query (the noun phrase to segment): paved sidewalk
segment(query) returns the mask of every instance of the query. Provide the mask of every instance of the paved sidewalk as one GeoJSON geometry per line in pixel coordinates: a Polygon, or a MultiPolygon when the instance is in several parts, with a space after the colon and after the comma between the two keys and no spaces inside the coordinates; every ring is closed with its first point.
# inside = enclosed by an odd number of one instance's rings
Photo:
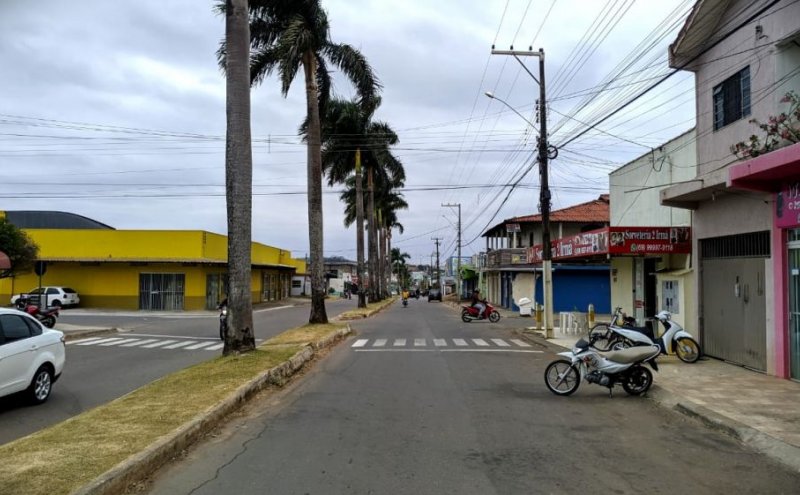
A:
{"type": "MultiPolygon", "coordinates": [[[[665,406],[701,420],[708,425],[733,436],[752,448],[774,459],[795,470],[800,472],[800,383],[760,373],[716,359],[704,357],[695,364],[685,364],[674,356],[661,356],[658,360],[659,372],[655,374],[653,387],[647,396],[665,406]]],[[[529,325],[535,325],[535,320],[505,312],[504,316],[511,320],[516,319],[521,326],[528,325],[521,333],[560,352],[573,346],[579,335],[564,335],[557,329],[554,339],[545,339],[529,325]]]]}

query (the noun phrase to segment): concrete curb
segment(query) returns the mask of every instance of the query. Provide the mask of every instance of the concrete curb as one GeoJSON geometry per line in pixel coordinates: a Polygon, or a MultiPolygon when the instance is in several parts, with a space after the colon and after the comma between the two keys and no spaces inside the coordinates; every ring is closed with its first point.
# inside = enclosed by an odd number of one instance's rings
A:
{"type": "Polygon", "coordinates": [[[60,330],[64,333],[64,337],[66,341],[70,341],[75,340],[103,335],[116,334],[120,332],[118,328],[110,328],[106,329],[102,329],[82,331],[72,332],[60,330]]]}
{"type": "Polygon", "coordinates": [[[393,297],[392,301],[376,309],[370,311],[366,314],[362,315],[355,315],[347,316],[339,315],[333,319],[339,321],[351,321],[365,319],[371,317],[387,308],[393,304],[395,300],[393,297]]]}
{"type": "MultiPolygon", "coordinates": [[[[680,396],[654,383],[645,396],[662,407],[672,410],[699,421],[709,427],[734,438],[749,448],[770,458],[795,471],[800,472],[800,448],[796,447],[734,419],[711,410],[693,401],[680,396]]],[[[542,345],[555,352],[562,352],[569,349],[557,344],[545,340],[540,336],[530,332],[518,331],[521,336],[530,342],[542,345]]]]}
{"type": "Polygon", "coordinates": [[[319,341],[310,343],[288,360],[264,372],[241,386],[228,397],[207,411],[199,414],[187,423],[157,440],[143,451],[123,461],[88,484],[73,492],[72,495],[107,495],[124,493],[128,486],[142,479],[185,449],[218,424],[228,415],[241,407],[247,400],[270,384],[282,385],[320,350],[331,346],[350,333],[351,329],[347,327],[319,341]]]}

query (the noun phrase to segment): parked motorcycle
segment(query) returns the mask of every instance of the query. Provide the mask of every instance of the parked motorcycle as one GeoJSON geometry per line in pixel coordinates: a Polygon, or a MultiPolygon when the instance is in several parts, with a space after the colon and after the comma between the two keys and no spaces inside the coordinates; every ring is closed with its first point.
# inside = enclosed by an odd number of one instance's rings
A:
{"type": "Polygon", "coordinates": [[[220,311],[219,318],[219,331],[220,339],[223,340],[225,339],[225,335],[227,331],[227,321],[228,315],[227,304],[221,304],[216,308],[220,311]]]}
{"type": "Polygon", "coordinates": [[[29,314],[41,322],[46,328],[53,328],[56,323],[56,318],[60,315],[59,307],[55,306],[43,309],[42,309],[37,305],[25,303],[24,305],[20,305],[19,300],[17,303],[17,308],[29,314]]]}
{"type": "Polygon", "coordinates": [[[620,384],[629,395],[641,395],[651,387],[653,379],[652,374],[643,364],[648,363],[656,372],[658,368],[655,358],[661,353],[657,346],[639,346],[603,352],[592,347],[586,339],[581,338],[576,343],[572,351],[557,353],[566,359],[558,359],[550,363],[545,370],[545,383],[549,390],[557,395],[566,396],[576,392],[582,379],[608,388],[610,397],[615,385],[620,384]]]}
{"type": "Polygon", "coordinates": [[[469,322],[476,320],[488,319],[491,323],[496,323],[501,319],[501,315],[488,303],[484,303],[486,307],[484,311],[484,315],[482,318],[479,314],[479,309],[474,306],[466,305],[462,306],[461,318],[465,322],[469,322]]]}
{"type": "Polygon", "coordinates": [[[605,333],[596,331],[597,325],[590,334],[590,343],[594,344],[600,340],[606,340],[610,349],[619,349],[639,345],[657,345],[665,355],[677,355],[679,359],[687,363],[695,363],[701,357],[701,348],[695,339],[677,323],[673,321],[669,312],[664,309],[655,316],[655,320],[659,321],[664,327],[664,333],[659,337],[655,337],[653,329],[649,327],[636,327],[631,318],[622,313],[621,308],[616,308],[611,324],[607,326],[605,333]]]}

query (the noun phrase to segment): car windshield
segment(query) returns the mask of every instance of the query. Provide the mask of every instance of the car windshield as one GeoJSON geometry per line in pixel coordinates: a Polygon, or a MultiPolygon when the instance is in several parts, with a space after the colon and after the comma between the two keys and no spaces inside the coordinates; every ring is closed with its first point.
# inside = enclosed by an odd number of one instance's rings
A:
{"type": "Polygon", "coordinates": [[[32,294],[38,294],[43,293],[41,292],[45,290],[45,288],[34,288],[27,293],[32,294]]]}

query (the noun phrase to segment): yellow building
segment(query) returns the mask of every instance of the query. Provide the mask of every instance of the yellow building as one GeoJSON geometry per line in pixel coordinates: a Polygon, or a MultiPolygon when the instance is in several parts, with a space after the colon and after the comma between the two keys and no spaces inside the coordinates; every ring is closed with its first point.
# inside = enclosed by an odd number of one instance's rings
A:
{"type": "MultiPolygon", "coordinates": [[[[84,217],[58,212],[9,212],[0,214],[27,233],[39,247],[39,259],[46,262],[47,269],[42,278],[42,286],[66,286],[77,290],[83,307],[154,310],[186,310],[213,309],[225,295],[227,263],[227,236],[203,231],[155,230],[117,230],[84,217]]],[[[252,295],[254,303],[289,298],[293,276],[305,273],[305,261],[292,258],[290,251],[254,242],[252,246],[252,295]]],[[[38,286],[38,277],[34,272],[0,280],[0,305],[8,304],[10,296],[38,286]]]]}

